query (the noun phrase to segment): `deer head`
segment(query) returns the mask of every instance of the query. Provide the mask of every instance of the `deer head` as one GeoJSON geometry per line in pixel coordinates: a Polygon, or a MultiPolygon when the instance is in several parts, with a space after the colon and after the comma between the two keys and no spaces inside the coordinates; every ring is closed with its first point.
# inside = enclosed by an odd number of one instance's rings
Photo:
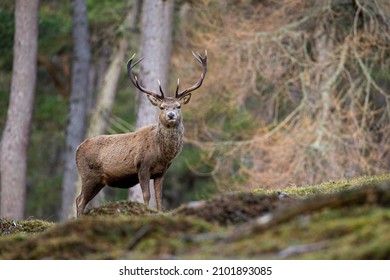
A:
{"type": "Polygon", "coordinates": [[[165,97],[164,93],[162,89],[160,81],[158,80],[160,95],[154,92],[143,87],[140,83],[137,76],[133,74],[132,70],[137,64],[143,60],[143,58],[141,58],[133,64],[132,62],[135,56],[135,53],[127,63],[127,68],[129,76],[134,86],[147,95],[147,97],[152,105],[160,108],[159,119],[161,124],[168,128],[175,127],[181,124],[182,120],[181,113],[181,106],[188,103],[191,97],[191,92],[197,89],[201,86],[206,74],[207,70],[207,51],[205,51],[205,57],[203,57],[198,53],[192,52],[195,58],[202,66],[203,70],[201,75],[198,81],[192,86],[184,90],[179,92],[180,82],[178,78],[176,88],[175,97],[165,97]]]}

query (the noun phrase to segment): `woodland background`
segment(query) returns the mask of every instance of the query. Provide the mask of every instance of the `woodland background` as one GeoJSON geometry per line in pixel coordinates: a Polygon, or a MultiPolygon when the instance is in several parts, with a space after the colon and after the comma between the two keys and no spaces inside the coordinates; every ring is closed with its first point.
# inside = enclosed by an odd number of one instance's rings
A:
{"type": "MultiPolygon", "coordinates": [[[[19,217],[35,217],[47,220],[66,220],[70,212],[62,205],[74,201],[77,190],[73,167],[67,165],[74,154],[74,147],[89,135],[105,133],[120,133],[134,130],[153,114],[148,111],[127,77],[126,63],[133,53],[142,54],[150,64],[139,70],[144,83],[149,88],[156,86],[157,77],[173,91],[178,76],[183,87],[191,85],[200,75],[199,66],[190,54],[192,50],[202,52],[207,48],[209,59],[208,72],[202,87],[194,93],[191,101],[184,109],[185,147],[168,172],[164,186],[165,209],[170,209],[186,201],[206,198],[216,193],[259,188],[280,188],[293,185],[304,185],[358,176],[387,173],[390,165],[390,94],[390,3],[386,0],[273,0],[185,1],[96,0],[76,1],[41,0],[37,9],[37,67],[29,72],[36,76],[36,86],[31,87],[34,98],[22,98],[26,106],[33,109],[28,132],[6,141],[6,131],[11,131],[10,120],[19,123],[30,112],[19,107],[10,115],[12,81],[15,77],[14,32],[18,5],[31,14],[35,10],[24,6],[38,1],[3,1],[0,5],[0,130],[2,134],[1,157],[1,216],[19,217]],[[149,81],[144,69],[148,68],[162,71],[149,81]],[[74,72],[84,54],[88,68],[74,72]],[[84,4],[86,18],[76,18],[78,6],[84,4]],[[9,149],[19,141],[28,148],[24,157],[22,149],[9,149]],[[77,78],[85,82],[84,89],[75,93],[77,78]],[[83,26],[75,30],[88,32],[78,37],[72,29],[77,23],[83,26]],[[147,28],[152,19],[166,20],[153,25],[161,28],[147,28]],[[152,16],[155,5],[165,16],[152,16]],[[153,43],[146,41],[151,36],[163,36],[153,43]],[[19,153],[20,157],[7,157],[9,150],[19,153]],[[15,205],[16,212],[7,212],[7,204],[15,205]],[[84,123],[86,127],[77,129],[71,126],[84,123]],[[24,162],[27,167],[24,171],[17,168],[24,162]],[[25,177],[25,182],[16,187],[18,180],[25,177]],[[109,97],[110,101],[104,102],[103,97],[109,97]]],[[[106,189],[103,200],[127,199],[128,190],[106,189]]],[[[32,35],[21,32],[18,36],[32,35]]]]}

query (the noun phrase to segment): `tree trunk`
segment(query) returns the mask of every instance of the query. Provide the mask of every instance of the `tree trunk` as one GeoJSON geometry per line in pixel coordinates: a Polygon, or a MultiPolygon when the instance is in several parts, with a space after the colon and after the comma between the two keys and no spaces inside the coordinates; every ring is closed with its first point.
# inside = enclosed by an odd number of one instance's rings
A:
{"type": "MultiPolygon", "coordinates": [[[[141,48],[142,56],[146,58],[141,63],[139,76],[142,85],[156,92],[159,92],[157,80],[160,80],[163,89],[168,93],[168,78],[172,40],[172,23],[174,0],[145,0],[143,7],[142,34],[141,48]]],[[[136,129],[157,122],[157,113],[156,108],[151,105],[145,94],[138,93],[137,101],[136,124],[136,129]]],[[[142,193],[139,184],[129,190],[129,199],[143,202],[142,193]]],[[[151,187],[151,205],[155,207],[155,201],[153,187],[151,187]]]]}
{"type": "Polygon", "coordinates": [[[126,40],[121,38],[118,45],[118,49],[116,49],[112,58],[111,62],[105,75],[103,84],[98,96],[96,107],[92,114],[86,137],[87,138],[93,137],[102,134],[106,133],[107,128],[109,119],[111,114],[112,107],[115,99],[118,82],[120,75],[122,72],[126,53],[127,49],[127,44],[126,40]]]}
{"type": "Polygon", "coordinates": [[[66,137],[65,164],[64,176],[62,188],[62,206],[59,220],[63,221],[75,216],[75,199],[77,191],[76,184],[78,175],[75,160],[75,151],[84,138],[86,126],[86,103],[88,91],[88,84],[90,57],[90,52],[87,12],[85,0],[72,0],[73,20],[73,29],[74,55],[72,69],[71,94],[70,101],[70,107],[66,137]]]}
{"type": "Polygon", "coordinates": [[[20,219],[24,218],[25,206],[26,182],[27,172],[27,153],[34,100],[36,79],[38,39],[38,14],[39,0],[17,0],[15,8],[15,21],[13,71],[12,76],[10,101],[8,109],[7,120],[3,134],[1,149],[1,185],[0,216],[15,219],[20,219]]]}
{"type": "Polygon", "coordinates": [[[316,31],[315,36],[315,49],[317,56],[318,74],[317,72],[315,83],[318,89],[318,95],[314,97],[317,103],[321,104],[320,108],[319,123],[316,132],[316,139],[312,146],[318,150],[324,152],[324,145],[323,140],[327,124],[330,120],[331,96],[333,87],[335,82],[333,76],[337,73],[336,69],[337,65],[333,64],[330,64],[332,53],[334,49],[334,44],[333,40],[336,31],[333,27],[330,34],[325,31],[323,26],[319,26],[316,31]]]}

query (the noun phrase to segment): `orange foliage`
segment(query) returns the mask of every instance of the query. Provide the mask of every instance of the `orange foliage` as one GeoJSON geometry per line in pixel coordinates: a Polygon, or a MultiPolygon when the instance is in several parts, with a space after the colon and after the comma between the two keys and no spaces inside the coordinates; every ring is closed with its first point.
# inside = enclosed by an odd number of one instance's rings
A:
{"type": "Polygon", "coordinates": [[[186,124],[187,143],[198,146],[203,152],[203,163],[213,168],[211,174],[218,186],[224,189],[235,189],[265,187],[280,187],[290,184],[301,185],[318,183],[324,181],[387,172],[390,164],[390,102],[389,98],[390,80],[388,69],[390,58],[390,27],[386,19],[390,14],[390,5],[378,0],[368,1],[311,1],[307,0],[221,1],[210,0],[195,4],[188,10],[180,26],[179,35],[181,44],[174,54],[174,69],[189,83],[198,77],[198,69],[188,69],[188,51],[190,47],[198,50],[207,49],[209,54],[209,70],[203,86],[187,109],[186,124]]]}

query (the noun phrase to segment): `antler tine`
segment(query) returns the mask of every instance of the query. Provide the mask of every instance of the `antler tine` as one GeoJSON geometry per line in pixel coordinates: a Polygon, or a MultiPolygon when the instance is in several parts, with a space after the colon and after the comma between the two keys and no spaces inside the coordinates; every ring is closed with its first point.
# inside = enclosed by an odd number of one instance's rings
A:
{"type": "Polygon", "coordinates": [[[160,90],[162,94],[162,96],[158,95],[158,94],[143,87],[139,82],[137,76],[134,75],[132,71],[133,68],[140,62],[145,58],[143,57],[138,60],[133,64],[132,63],[133,60],[135,56],[135,54],[133,54],[133,55],[129,60],[127,63],[127,68],[130,79],[136,88],[137,88],[141,91],[156,98],[160,99],[164,98],[164,95],[161,89],[161,85],[160,88],[160,90]]]}
{"type": "Polygon", "coordinates": [[[198,62],[202,63],[202,60],[199,58],[201,57],[199,53],[200,52],[196,52],[196,54],[193,50],[192,53],[195,58],[198,62]]]}
{"type": "Polygon", "coordinates": [[[162,89],[162,87],[160,81],[161,80],[157,80],[159,86],[159,90],[161,94],[162,98],[164,98],[164,93],[162,89]]]}
{"type": "Polygon", "coordinates": [[[180,84],[180,81],[178,77],[177,82],[177,84],[175,96],[177,97],[178,95],[179,88],[180,84]]]}
{"type": "Polygon", "coordinates": [[[205,50],[205,55],[204,59],[197,51],[196,53],[192,51],[192,53],[196,60],[201,64],[202,64],[202,73],[198,81],[191,87],[184,90],[179,93],[178,94],[179,85],[180,84],[178,84],[176,92],[176,98],[180,98],[199,88],[201,86],[206,74],[207,70],[207,50],[205,50]]]}

